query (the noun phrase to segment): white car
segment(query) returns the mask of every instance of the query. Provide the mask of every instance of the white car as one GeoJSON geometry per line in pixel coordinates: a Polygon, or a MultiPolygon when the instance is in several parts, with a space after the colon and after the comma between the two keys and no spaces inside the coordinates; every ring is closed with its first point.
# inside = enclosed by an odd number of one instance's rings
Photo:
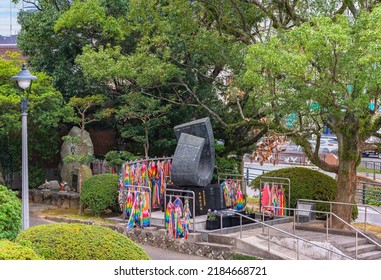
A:
{"type": "MultiPolygon", "coordinates": [[[[320,141],[319,153],[321,154],[336,153],[337,153],[338,147],[338,142],[335,140],[331,138],[321,138],[320,141]]],[[[314,140],[309,140],[310,143],[312,147],[313,152],[314,150],[316,145],[316,141],[314,140]]],[[[302,151],[302,147],[301,146],[297,146],[297,151],[302,151]]]]}
{"type": "MultiPolygon", "coordinates": [[[[319,153],[325,154],[330,153],[337,152],[338,148],[338,142],[333,139],[329,139],[323,138],[319,140],[321,141],[320,142],[319,153]]],[[[310,141],[311,144],[313,149],[315,148],[316,142],[314,141],[310,141]]]]}

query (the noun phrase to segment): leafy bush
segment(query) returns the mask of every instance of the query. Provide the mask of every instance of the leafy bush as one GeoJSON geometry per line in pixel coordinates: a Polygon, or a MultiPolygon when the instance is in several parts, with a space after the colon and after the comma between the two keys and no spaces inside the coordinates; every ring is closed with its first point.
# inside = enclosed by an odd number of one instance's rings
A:
{"type": "Polygon", "coordinates": [[[22,244],[28,243],[35,251],[46,259],[51,260],[146,260],[150,259],[146,252],[139,246],[127,237],[108,228],[94,225],[60,223],[58,224],[48,224],[32,227],[20,233],[16,241],[22,244]]]}
{"type": "Polygon", "coordinates": [[[365,198],[365,204],[367,204],[377,206],[381,206],[381,188],[372,187],[368,187],[367,189],[366,187],[365,198]]]}
{"type": "Polygon", "coordinates": [[[21,245],[7,240],[0,240],[0,260],[39,260],[44,259],[40,256],[32,249],[21,245]]]}
{"type": "Polygon", "coordinates": [[[21,201],[17,198],[16,193],[8,189],[4,186],[0,185],[0,239],[5,239],[14,240],[20,231],[22,224],[22,212],[21,201]]]}
{"type": "Polygon", "coordinates": [[[119,176],[112,174],[100,174],[89,178],[84,181],[80,197],[81,203],[92,211],[99,215],[101,211],[110,208],[114,209],[118,209],[117,203],[118,195],[118,184],[119,176]]]}

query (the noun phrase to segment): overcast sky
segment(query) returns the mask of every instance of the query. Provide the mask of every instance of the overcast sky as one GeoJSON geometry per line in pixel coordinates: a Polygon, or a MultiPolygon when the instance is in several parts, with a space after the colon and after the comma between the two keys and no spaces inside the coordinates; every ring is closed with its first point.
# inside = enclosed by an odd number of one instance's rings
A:
{"type": "Polygon", "coordinates": [[[21,4],[16,5],[11,2],[11,0],[0,0],[0,35],[14,35],[18,33],[20,29],[20,27],[17,22],[17,15],[18,11],[21,6],[21,4]]]}

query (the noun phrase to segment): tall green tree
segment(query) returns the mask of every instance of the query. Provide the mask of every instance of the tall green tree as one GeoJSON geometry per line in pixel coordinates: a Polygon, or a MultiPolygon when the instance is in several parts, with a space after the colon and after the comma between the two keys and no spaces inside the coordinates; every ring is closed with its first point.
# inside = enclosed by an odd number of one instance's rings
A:
{"type": "Polygon", "coordinates": [[[149,158],[150,142],[150,133],[153,128],[162,126],[168,122],[166,115],[172,107],[169,105],[162,105],[160,100],[150,98],[140,94],[133,92],[124,97],[129,100],[128,105],[122,106],[118,111],[117,117],[120,121],[122,125],[121,131],[122,137],[133,140],[143,145],[145,158],[149,158]],[[126,122],[133,119],[138,122],[137,126],[134,122],[128,123],[126,122]]]}
{"type": "MultiPolygon", "coordinates": [[[[32,72],[39,78],[33,83],[29,97],[28,116],[28,126],[29,158],[34,159],[30,162],[32,170],[36,168],[38,170],[42,168],[44,162],[52,157],[59,151],[57,143],[60,141],[59,128],[63,117],[67,112],[61,93],[54,89],[52,78],[41,72],[32,72]]],[[[20,91],[10,77],[17,75],[21,68],[21,62],[17,53],[8,53],[0,57],[0,160],[0,164],[3,169],[4,173],[19,171],[21,168],[21,124],[20,101],[20,91]]],[[[31,177],[31,184],[35,184],[42,183],[44,178],[39,178],[40,181],[33,181],[33,174],[31,177]]]]}
{"type": "Polygon", "coordinates": [[[63,95],[67,102],[71,96],[83,96],[91,94],[93,91],[99,89],[97,84],[89,80],[84,79],[82,71],[75,63],[75,57],[82,52],[82,47],[90,43],[92,39],[96,40],[96,38],[89,38],[78,34],[68,33],[55,34],[54,27],[55,23],[65,11],[69,9],[73,1],[69,0],[48,0],[30,1],[14,0],[15,3],[24,2],[27,6],[34,7],[34,11],[27,10],[19,12],[18,21],[22,27],[18,37],[18,46],[24,55],[28,57],[28,64],[37,71],[44,72],[53,78],[54,85],[63,95]]]}
{"type": "MultiPolygon", "coordinates": [[[[82,2],[77,1],[61,17],[56,23],[55,28],[56,33],[72,33],[85,34],[87,30],[97,27],[100,34],[104,32],[111,21],[115,30],[121,30],[120,38],[106,43],[97,40],[83,48],[83,53],[75,58],[86,76],[108,86],[115,96],[127,94],[131,92],[139,93],[147,97],[158,99],[171,104],[174,112],[181,106],[188,108],[188,116],[195,118],[207,115],[211,116],[216,124],[217,129],[216,133],[226,140],[227,151],[235,150],[237,154],[241,155],[252,147],[256,141],[268,128],[257,120],[262,117],[254,110],[258,108],[256,100],[239,99],[235,89],[236,85],[227,83],[234,74],[238,75],[243,68],[243,61],[246,44],[254,42],[255,32],[248,34],[238,33],[242,25],[247,32],[254,25],[258,27],[262,16],[258,9],[246,3],[230,3],[220,2],[221,6],[215,1],[210,2],[178,0],[174,1],[130,1],[126,14],[107,13],[108,9],[102,0],[90,0],[82,2]],[[91,21],[80,15],[91,7],[96,12],[97,17],[91,21]],[[246,110],[244,116],[243,107],[247,101],[253,111],[246,110]],[[259,130],[252,130],[253,125],[257,126],[259,130]]],[[[176,118],[176,124],[190,120],[176,118]]],[[[119,99],[121,105],[125,99],[119,99]]]]}
{"type": "MultiPolygon", "coordinates": [[[[65,139],[67,141],[72,141],[77,144],[79,144],[79,152],[63,160],[68,162],[72,162],[78,165],[78,193],[81,193],[82,186],[83,180],[83,166],[87,164],[93,160],[92,155],[86,154],[85,150],[84,135],[85,130],[85,126],[91,123],[108,117],[115,111],[111,108],[103,108],[99,110],[93,110],[97,107],[99,108],[105,101],[105,97],[102,95],[91,95],[93,96],[77,97],[72,97],[68,103],[68,106],[74,109],[71,114],[67,115],[65,119],[79,126],[80,130],[80,134],[79,139],[74,139],[70,137],[66,136],[65,139]]],[[[84,210],[82,203],[80,203],[79,214],[83,214],[84,210]]]]}
{"type": "MultiPolygon", "coordinates": [[[[377,7],[370,13],[363,13],[356,19],[345,16],[338,16],[334,18],[322,17],[315,18],[311,23],[306,23],[290,31],[273,38],[267,43],[250,46],[246,60],[247,66],[246,81],[252,88],[251,94],[262,97],[266,114],[285,132],[292,136],[298,144],[303,146],[305,152],[314,164],[323,169],[337,174],[338,189],[335,201],[354,203],[356,187],[356,169],[361,159],[361,144],[370,136],[381,128],[381,117],[376,110],[370,107],[371,102],[375,104],[375,108],[379,108],[380,89],[381,35],[379,27],[381,23],[381,8],[377,7]],[[319,156],[320,136],[325,125],[337,135],[339,164],[335,166],[326,163],[319,156]],[[314,151],[308,140],[313,135],[317,138],[314,151]],[[290,115],[296,116],[290,124],[290,115]],[[284,124],[288,121],[288,126],[284,124]]],[[[351,218],[351,207],[337,206],[333,210],[339,216],[350,222],[351,218]]],[[[343,226],[336,220],[336,227],[343,226]]]]}

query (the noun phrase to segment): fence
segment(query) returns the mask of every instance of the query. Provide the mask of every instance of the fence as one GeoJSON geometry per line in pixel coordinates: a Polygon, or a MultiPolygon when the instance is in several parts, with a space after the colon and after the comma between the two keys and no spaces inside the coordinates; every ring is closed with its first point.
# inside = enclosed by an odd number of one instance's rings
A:
{"type": "Polygon", "coordinates": [[[357,203],[364,204],[380,206],[381,204],[381,183],[369,182],[364,182],[358,181],[360,182],[357,182],[355,198],[357,203]]]}
{"type": "Polygon", "coordinates": [[[365,161],[367,162],[362,162],[360,166],[360,171],[361,173],[365,173],[365,176],[373,179],[374,180],[381,180],[381,162],[375,161],[365,161]],[[366,170],[363,170],[364,169],[366,170]]]}

